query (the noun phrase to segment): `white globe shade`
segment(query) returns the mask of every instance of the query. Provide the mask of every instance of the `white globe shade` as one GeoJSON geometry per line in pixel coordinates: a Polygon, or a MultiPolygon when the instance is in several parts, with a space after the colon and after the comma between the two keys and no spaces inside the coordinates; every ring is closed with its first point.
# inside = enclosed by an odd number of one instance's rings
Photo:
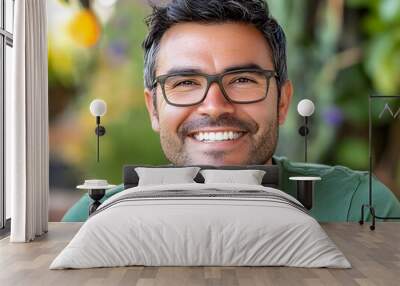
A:
{"type": "Polygon", "coordinates": [[[303,99],[298,103],[297,110],[300,115],[304,117],[306,117],[310,116],[314,113],[315,109],[314,103],[311,100],[307,99],[303,99]]]}
{"type": "Polygon", "coordinates": [[[105,115],[107,110],[107,106],[105,101],[100,99],[96,99],[92,101],[90,105],[90,111],[93,116],[103,116],[105,115]]]}

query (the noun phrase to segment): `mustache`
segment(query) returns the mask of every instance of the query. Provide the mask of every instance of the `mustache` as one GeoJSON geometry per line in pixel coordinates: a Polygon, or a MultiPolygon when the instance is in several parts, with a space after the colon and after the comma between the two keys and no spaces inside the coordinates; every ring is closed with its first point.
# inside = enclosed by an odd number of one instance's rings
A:
{"type": "Polygon", "coordinates": [[[250,133],[256,133],[259,128],[258,124],[254,121],[245,121],[228,114],[224,114],[215,119],[208,116],[203,116],[203,117],[186,121],[180,126],[178,130],[178,134],[183,138],[192,132],[202,128],[211,127],[230,127],[240,129],[246,131],[250,133]]]}

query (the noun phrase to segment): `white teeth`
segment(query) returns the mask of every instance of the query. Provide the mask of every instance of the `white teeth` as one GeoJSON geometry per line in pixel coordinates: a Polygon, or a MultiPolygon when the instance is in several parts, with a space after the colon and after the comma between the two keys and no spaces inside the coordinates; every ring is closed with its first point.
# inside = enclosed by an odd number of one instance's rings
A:
{"type": "Polygon", "coordinates": [[[234,140],[239,138],[245,133],[241,132],[226,131],[222,132],[200,132],[195,134],[194,137],[197,141],[217,141],[234,140]]]}

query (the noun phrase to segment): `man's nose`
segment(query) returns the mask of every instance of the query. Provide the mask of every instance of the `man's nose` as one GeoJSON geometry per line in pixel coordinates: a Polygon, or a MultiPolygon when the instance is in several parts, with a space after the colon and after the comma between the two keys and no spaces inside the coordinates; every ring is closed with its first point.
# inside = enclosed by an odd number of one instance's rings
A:
{"type": "Polygon", "coordinates": [[[234,105],[226,99],[222,92],[222,91],[218,84],[216,82],[212,83],[207,92],[206,97],[202,103],[198,106],[198,112],[203,115],[207,115],[213,118],[217,118],[223,114],[230,113],[234,113],[234,105]]]}

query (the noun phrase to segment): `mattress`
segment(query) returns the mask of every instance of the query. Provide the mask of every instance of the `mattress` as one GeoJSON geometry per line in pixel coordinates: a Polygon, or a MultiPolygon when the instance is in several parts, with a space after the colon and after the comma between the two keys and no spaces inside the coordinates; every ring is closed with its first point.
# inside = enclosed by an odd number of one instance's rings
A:
{"type": "Polygon", "coordinates": [[[109,198],[98,209],[82,226],[75,236],[50,265],[50,269],[110,267],[141,265],[148,266],[276,266],[350,268],[350,264],[343,254],[330,239],[318,223],[296,199],[279,190],[258,185],[189,183],[185,184],[147,186],[139,186],[125,190],[109,198]]]}

